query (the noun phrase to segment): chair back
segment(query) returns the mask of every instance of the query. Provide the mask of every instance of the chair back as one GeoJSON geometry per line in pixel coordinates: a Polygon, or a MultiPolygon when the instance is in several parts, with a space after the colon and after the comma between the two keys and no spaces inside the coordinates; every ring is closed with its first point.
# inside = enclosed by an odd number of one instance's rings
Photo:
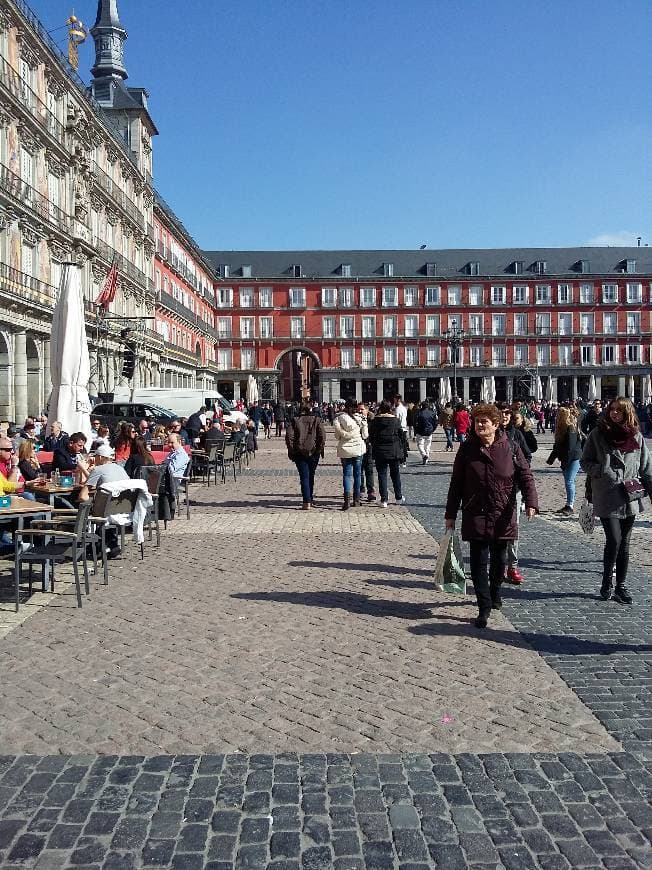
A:
{"type": "Polygon", "coordinates": [[[164,466],[160,465],[152,465],[148,466],[142,466],[140,470],[140,478],[146,481],[149,493],[152,495],[156,495],[159,491],[164,471],[164,466]]]}
{"type": "Polygon", "coordinates": [[[112,496],[109,492],[98,489],[93,505],[93,515],[99,517],[106,517],[118,514],[131,514],[135,507],[138,498],[139,490],[125,490],[117,496],[112,496]]]}
{"type": "Polygon", "coordinates": [[[237,444],[233,443],[225,444],[223,454],[223,461],[226,463],[234,461],[236,453],[235,453],[237,444]]]}
{"type": "Polygon", "coordinates": [[[217,458],[223,451],[224,444],[223,441],[220,445],[216,444],[210,447],[208,455],[208,463],[214,463],[217,459],[217,458]]]}
{"type": "Polygon", "coordinates": [[[73,530],[75,534],[79,536],[83,535],[86,530],[91,510],[93,503],[89,500],[84,502],[80,502],[75,519],[73,530]]]}

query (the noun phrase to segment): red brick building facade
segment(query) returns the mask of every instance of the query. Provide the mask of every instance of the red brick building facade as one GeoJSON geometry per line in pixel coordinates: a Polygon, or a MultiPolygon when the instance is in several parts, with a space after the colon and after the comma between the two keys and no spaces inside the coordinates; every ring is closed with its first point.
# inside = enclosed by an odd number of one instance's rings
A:
{"type": "Polygon", "coordinates": [[[248,252],[206,252],[219,277],[215,285],[218,385],[223,393],[237,397],[249,373],[256,375],[265,395],[295,399],[302,389],[324,400],[352,394],[370,401],[398,391],[410,400],[439,396],[440,378],[453,376],[452,352],[444,333],[453,327],[465,332],[457,360],[458,395],[466,399],[479,399],[483,377],[493,376],[498,399],[532,393],[538,377],[544,393],[560,400],[588,394],[592,375],[597,392],[605,397],[633,392],[642,398],[652,359],[650,309],[652,281],[652,258],[647,248],[584,248],[576,249],[248,252]]]}

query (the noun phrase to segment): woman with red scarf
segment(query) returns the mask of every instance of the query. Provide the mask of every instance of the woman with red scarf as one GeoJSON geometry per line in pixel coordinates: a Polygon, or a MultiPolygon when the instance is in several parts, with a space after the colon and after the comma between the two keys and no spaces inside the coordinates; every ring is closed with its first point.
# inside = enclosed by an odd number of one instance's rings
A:
{"type": "Polygon", "coordinates": [[[636,515],[644,510],[643,499],[645,495],[652,497],[652,457],[639,430],[639,424],[634,407],[628,399],[619,397],[609,403],[605,412],[589,435],[582,455],[581,464],[591,481],[594,514],[600,518],[606,537],[603,559],[603,573],[600,594],[604,601],[611,597],[613,571],[615,566],[615,589],[612,600],[624,604],[632,604],[632,598],[625,585],[628,566],[630,538],[636,515]],[[638,482],[640,491],[636,492],[638,482]]]}

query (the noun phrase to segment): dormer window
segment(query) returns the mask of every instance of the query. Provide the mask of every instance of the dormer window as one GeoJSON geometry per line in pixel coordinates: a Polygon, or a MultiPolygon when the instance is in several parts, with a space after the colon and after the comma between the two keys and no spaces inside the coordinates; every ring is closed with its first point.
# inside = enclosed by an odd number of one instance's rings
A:
{"type": "Polygon", "coordinates": [[[394,263],[384,262],[383,265],[383,277],[392,277],[394,274],[394,263]]]}
{"type": "Polygon", "coordinates": [[[426,277],[437,277],[437,264],[434,262],[427,262],[426,265],[426,277]]]}
{"type": "Polygon", "coordinates": [[[471,276],[478,276],[480,273],[480,265],[479,261],[470,261],[467,265],[467,273],[471,276]]]}
{"type": "Polygon", "coordinates": [[[533,265],[533,271],[537,274],[542,275],[546,273],[547,269],[547,265],[546,261],[540,260],[536,260],[533,265]]]}
{"type": "Polygon", "coordinates": [[[512,274],[518,275],[523,274],[524,270],[524,262],[516,260],[511,263],[511,270],[512,274]]]}
{"type": "Polygon", "coordinates": [[[302,268],[300,264],[293,264],[290,268],[290,273],[291,277],[298,278],[302,277],[302,268]]]}
{"type": "Polygon", "coordinates": [[[351,264],[341,264],[340,269],[340,273],[342,277],[351,278],[351,264]]]}
{"type": "Polygon", "coordinates": [[[245,278],[251,278],[252,274],[252,266],[250,265],[243,265],[242,268],[242,277],[245,278]]]}
{"type": "Polygon", "coordinates": [[[220,264],[217,268],[218,275],[223,278],[228,278],[230,274],[230,269],[229,265],[225,264],[220,264]]]}
{"type": "Polygon", "coordinates": [[[586,260],[580,260],[578,263],[579,272],[582,274],[590,274],[590,261],[586,260]]]}
{"type": "Polygon", "coordinates": [[[623,271],[626,273],[631,274],[636,272],[636,259],[627,259],[623,261],[624,265],[623,271]]]}

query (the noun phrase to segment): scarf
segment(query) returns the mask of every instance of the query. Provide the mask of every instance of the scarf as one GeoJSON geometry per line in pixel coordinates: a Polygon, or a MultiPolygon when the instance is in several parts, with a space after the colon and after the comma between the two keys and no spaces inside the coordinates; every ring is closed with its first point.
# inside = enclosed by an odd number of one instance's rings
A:
{"type": "Polygon", "coordinates": [[[621,424],[610,421],[605,425],[604,430],[605,437],[610,446],[620,450],[624,453],[630,453],[639,450],[639,444],[636,438],[636,429],[632,427],[628,427],[621,424]]]}

